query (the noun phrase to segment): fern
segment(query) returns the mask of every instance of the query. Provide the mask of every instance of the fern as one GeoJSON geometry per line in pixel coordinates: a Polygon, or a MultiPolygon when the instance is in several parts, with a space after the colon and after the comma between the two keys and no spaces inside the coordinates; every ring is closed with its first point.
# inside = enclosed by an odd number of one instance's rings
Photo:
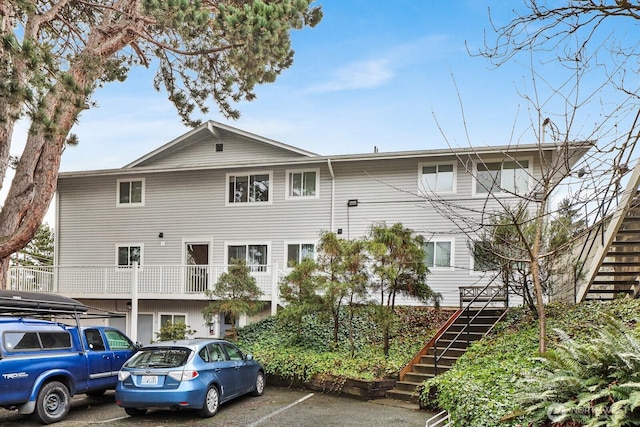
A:
{"type": "Polygon", "coordinates": [[[620,427],[638,425],[640,418],[640,337],[637,331],[632,330],[611,317],[590,343],[578,343],[563,331],[557,331],[562,343],[554,350],[549,350],[542,359],[540,367],[521,382],[521,391],[518,396],[519,405],[532,423],[541,424],[548,422],[561,423],[572,421],[588,427],[620,427]]]}

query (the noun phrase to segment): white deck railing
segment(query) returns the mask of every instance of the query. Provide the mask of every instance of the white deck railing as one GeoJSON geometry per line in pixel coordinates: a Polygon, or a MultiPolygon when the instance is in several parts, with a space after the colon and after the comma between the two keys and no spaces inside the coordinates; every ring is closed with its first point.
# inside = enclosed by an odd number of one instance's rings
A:
{"type": "MultiPolygon", "coordinates": [[[[222,273],[227,271],[228,266],[203,265],[189,266],[144,265],[129,267],[105,266],[76,266],[10,267],[10,289],[35,292],[50,292],[73,298],[127,298],[131,296],[134,284],[137,284],[137,297],[142,298],[165,299],[184,299],[207,300],[205,290],[212,290],[222,273]]],[[[277,264],[254,266],[251,275],[256,279],[256,283],[262,292],[262,301],[278,300],[278,285],[284,273],[279,270],[277,264]]]]}

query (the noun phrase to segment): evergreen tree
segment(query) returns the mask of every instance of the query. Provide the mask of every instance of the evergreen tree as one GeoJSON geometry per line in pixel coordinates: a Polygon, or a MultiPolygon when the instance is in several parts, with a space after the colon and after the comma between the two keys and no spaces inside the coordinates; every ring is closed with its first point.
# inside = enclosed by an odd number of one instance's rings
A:
{"type": "Polygon", "coordinates": [[[234,340],[237,338],[237,330],[236,326],[237,320],[241,315],[253,315],[259,313],[262,309],[264,305],[264,301],[258,300],[263,293],[256,284],[255,278],[250,275],[250,268],[244,260],[233,260],[233,264],[229,265],[228,272],[221,274],[212,291],[207,290],[206,293],[210,300],[209,304],[202,310],[203,315],[207,323],[211,323],[213,316],[219,313],[230,317],[232,326],[232,332],[234,340]]]}
{"type": "Polygon", "coordinates": [[[0,214],[0,289],[5,287],[10,255],[25,246],[35,234],[47,211],[55,191],[62,152],[67,145],[77,142],[77,137],[69,133],[82,112],[94,105],[92,98],[97,89],[111,82],[125,80],[133,67],[157,67],[157,73],[153,83],[157,90],[164,89],[184,123],[192,126],[198,123],[193,112],[208,113],[208,103],[215,104],[226,118],[237,118],[240,114],[231,104],[255,99],[255,85],[273,82],[282,71],[291,66],[293,58],[290,35],[291,30],[317,25],[322,16],[321,8],[311,6],[312,0],[246,0],[194,1],[182,0],[81,2],[66,0],[7,0],[0,3],[0,183],[4,182],[9,164],[15,165],[15,173],[0,214]],[[15,123],[22,118],[29,118],[30,126],[21,156],[10,156],[15,123]]]}
{"type": "Polygon", "coordinates": [[[390,322],[395,305],[397,295],[405,295],[417,298],[425,302],[431,302],[438,305],[441,298],[439,294],[434,292],[426,283],[426,276],[429,270],[424,262],[425,255],[424,246],[425,242],[423,237],[414,233],[411,229],[405,227],[399,222],[390,227],[382,224],[372,226],[370,230],[370,241],[369,246],[374,262],[373,272],[378,278],[377,288],[380,294],[381,320],[384,326],[384,353],[388,354],[390,344],[391,326],[390,322]]]}
{"type": "MultiPolygon", "coordinates": [[[[490,223],[486,225],[478,240],[472,242],[476,268],[487,271],[496,271],[503,284],[512,292],[523,297],[525,304],[535,316],[539,313],[533,287],[533,274],[531,252],[538,225],[532,218],[524,203],[514,207],[505,206],[504,211],[494,214],[490,223]]],[[[543,224],[539,254],[535,261],[539,265],[538,276],[543,291],[547,296],[556,284],[561,272],[576,271],[578,264],[571,256],[574,240],[584,229],[583,220],[568,199],[563,199],[548,224],[543,224]]]]}
{"type": "Polygon", "coordinates": [[[279,320],[286,324],[293,325],[296,329],[296,337],[300,339],[303,320],[305,315],[317,312],[320,306],[321,297],[317,294],[319,281],[317,275],[318,267],[314,260],[309,258],[305,258],[298,264],[293,269],[283,280],[279,286],[280,298],[285,301],[286,305],[278,314],[279,320]]]}
{"type": "Polygon", "coordinates": [[[22,266],[49,266],[53,265],[54,259],[54,235],[52,230],[47,223],[43,223],[38,229],[35,235],[24,248],[19,251],[12,256],[12,264],[22,266]]]}

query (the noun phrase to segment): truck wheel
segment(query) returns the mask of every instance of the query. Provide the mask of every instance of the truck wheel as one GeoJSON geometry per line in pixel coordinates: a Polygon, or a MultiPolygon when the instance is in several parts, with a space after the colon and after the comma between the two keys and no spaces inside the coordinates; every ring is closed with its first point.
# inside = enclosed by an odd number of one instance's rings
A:
{"type": "Polygon", "coordinates": [[[148,412],[147,411],[146,409],[136,408],[132,408],[128,407],[123,409],[125,410],[125,411],[129,416],[134,417],[139,417],[144,415],[148,412]]]}
{"type": "Polygon", "coordinates": [[[44,385],[38,393],[34,415],[37,420],[44,424],[49,424],[57,422],[61,420],[66,416],[70,409],[70,405],[71,399],[69,391],[65,385],[57,381],[53,381],[44,385]]]}

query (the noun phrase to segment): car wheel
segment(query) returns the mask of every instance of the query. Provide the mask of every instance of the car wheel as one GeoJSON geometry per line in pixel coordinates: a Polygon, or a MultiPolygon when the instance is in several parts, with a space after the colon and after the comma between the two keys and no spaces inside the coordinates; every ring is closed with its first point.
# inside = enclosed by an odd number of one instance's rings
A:
{"type": "Polygon", "coordinates": [[[263,372],[259,371],[257,375],[255,380],[254,389],[251,393],[252,396],[260,396],[263,394],[265,385],[265,376],[263,372]]]}
{"type": "Polygon", "coordinates": [[[207,418],[214,416],[218,411],[220,403],[219,400],[219,395],[217,387],[215,385],[211,385],[208,389],[205,398],[203,408],[198,411],[199,416],[207,418]]]}
{"type": "Polygon", "coordinates": [[[34,415],[37,420],[44,424],[49,424],[57,422],[63,419],[69,411],[70,407],[70,393],[65,385],[55,380],[44,385],[38,394],[36,401],[36,405],[34,415]]]}
{"type": "Polygon", "coordinates": [[[134,408],[128,407],[123,409],[125,410],[125,411],[129,416],[134,417],[139,417],[144,415],[148,412],[147,411],[146,409],[134,408]]]}

